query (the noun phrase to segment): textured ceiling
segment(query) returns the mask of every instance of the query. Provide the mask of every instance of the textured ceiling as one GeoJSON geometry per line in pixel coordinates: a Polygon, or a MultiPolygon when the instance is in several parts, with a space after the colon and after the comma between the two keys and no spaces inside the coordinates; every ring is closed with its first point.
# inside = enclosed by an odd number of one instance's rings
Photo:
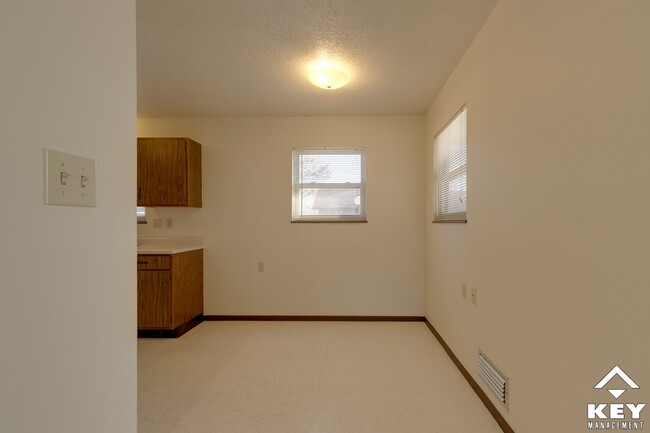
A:
{"type": "Polygon", "coordinates": [[[425,111],[456,65],[496,4],[498,0],[137,0],[138,113],[140,117],[246,115],[383,115],[420,114],[425,111]],[[350,84],[340,89],[328,91],[313,87],[306,76],[309,64],[323,57],[339,62],[351,75],[350,84]]]}

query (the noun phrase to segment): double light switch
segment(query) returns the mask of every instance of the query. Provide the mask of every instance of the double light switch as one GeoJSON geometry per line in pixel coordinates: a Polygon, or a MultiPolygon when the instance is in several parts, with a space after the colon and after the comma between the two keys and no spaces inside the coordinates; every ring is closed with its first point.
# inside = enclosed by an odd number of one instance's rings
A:
{"type": "Polygon", "coordinates": [[[45,204],[90,207],[96,207],[95,192],[95,160],[50,149],[44,149],[45,169],[44,177],[45,183],[45,204]]]}

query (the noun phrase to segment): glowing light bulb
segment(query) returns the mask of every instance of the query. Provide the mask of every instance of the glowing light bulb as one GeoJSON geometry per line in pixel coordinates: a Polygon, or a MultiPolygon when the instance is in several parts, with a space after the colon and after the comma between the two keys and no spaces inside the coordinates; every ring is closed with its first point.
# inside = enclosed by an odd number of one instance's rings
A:
{"type": "Polygon", "coordinates": [[[329,66],[328,68],[318,69],[312,72],[309,78],[311,83],[320,88],[331,90],[341,88],[349,82],[349,75],[343,71],[329,66]]]}

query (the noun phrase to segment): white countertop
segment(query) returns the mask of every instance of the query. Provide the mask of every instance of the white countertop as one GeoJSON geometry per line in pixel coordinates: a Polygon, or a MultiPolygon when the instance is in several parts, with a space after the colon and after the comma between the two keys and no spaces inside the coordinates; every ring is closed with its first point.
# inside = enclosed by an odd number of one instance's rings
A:
{"type": "Polygon", "coordinates": [[[138,246],[137,254],[174,254],[192,251],[202,249],[204,248],[201,246],[194,246],[176,247],[169,245],[161,245],[157,246],[153,245],[148,245],[144,246],[138,246]]]}
{"type": "Polygon", "coordinates": [[[203,249],[203,240],[199,237],[168,237],[166,238],[138,238],[137,249],[137,254],[174,254],[186,252],[203,249]]]}

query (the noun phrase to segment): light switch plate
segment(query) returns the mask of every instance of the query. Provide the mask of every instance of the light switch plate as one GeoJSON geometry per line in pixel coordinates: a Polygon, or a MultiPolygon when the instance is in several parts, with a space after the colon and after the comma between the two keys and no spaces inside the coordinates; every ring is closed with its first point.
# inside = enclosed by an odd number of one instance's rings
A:
{"type": "Polygon", "coordinates": [[[96,183],[96,163],[94,159],[87,158],[50,149],[44,149],[44,192],[45,204],[88,207],[96,207],[95,189],[96,183]]]}

